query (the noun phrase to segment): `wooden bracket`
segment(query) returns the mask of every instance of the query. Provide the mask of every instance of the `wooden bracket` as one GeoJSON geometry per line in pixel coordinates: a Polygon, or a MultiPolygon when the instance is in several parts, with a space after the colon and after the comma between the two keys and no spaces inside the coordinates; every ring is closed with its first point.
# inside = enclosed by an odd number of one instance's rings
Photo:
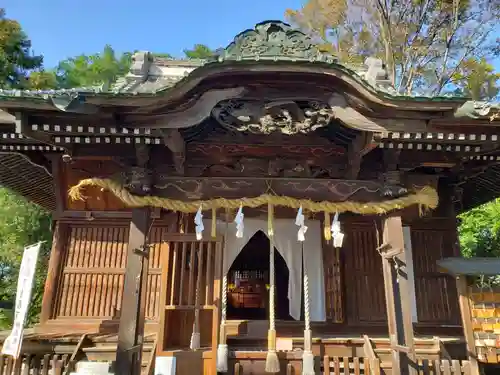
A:
{"type": "Polygon", "coordinates": [[[135,145],[136,157],[136,165],[139,167],[145,168],[147,165],[149,161],[150,157],[150,149],[149,145],[143,144],[137,144],[135,145]]]}
{"type": "Polygon", "coordinates": [[[348,168],[346,172],[345,179],[357,179],[359,174],[360,169],[363,156],[373,149],[372,145],[373,137],[373,132],[361,132],[352,142],[349,146],[347,155],[348,157],[348,168]]]}
{"type": "Polygon", "coordinates": [[[186,158],[186,145],[184,140],[178,129],[161,129],[160,131],[165,145],[172,153],[173,160],[175,169],[179,174],[184,174],[184,165],[186,158]]]}

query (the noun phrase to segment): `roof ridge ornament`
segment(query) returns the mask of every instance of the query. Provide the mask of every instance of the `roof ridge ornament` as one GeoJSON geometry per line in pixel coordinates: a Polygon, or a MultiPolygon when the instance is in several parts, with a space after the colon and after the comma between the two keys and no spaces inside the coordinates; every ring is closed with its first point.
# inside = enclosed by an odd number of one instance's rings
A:
{"type": "Polygon", "coordinates": [[[320,51],[318,47],[309,36],[285,23],[280,21],[264,21],[256,25],[254,29],[249,29],[242,32],[235,37],[233,42],[224,49],[217,51],[215,58],[220,62],[228,60],[251,60],[256,61],[260,60],[283,61],[302,61],[334,63],[338,60],[331,54],[320,51]]]}

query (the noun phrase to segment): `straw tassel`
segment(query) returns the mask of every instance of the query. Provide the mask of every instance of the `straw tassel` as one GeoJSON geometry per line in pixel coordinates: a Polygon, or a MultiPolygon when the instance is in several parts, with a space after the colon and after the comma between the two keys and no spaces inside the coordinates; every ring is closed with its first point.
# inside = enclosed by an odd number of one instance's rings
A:
{"type": "Polygon", "coordinates": [[[227,287],[228,283],[227,272],[225,272],[225,259],[227,248],[227,241],[228,227],[229,213],[226,209],[226,223],[224,237],[223,256],[223,266],[222,268],[224,273],[222,283],[221,310],[221,319],[219,337],[219,344],[217,350],[216,364],[216,368],[217,372],[223,373],[228,372],[228,351],[226,331],[227,305],[227,287]]]}
{"type": "Polygon", "coordinates": [[[331,219],[330,214],[329,212],[325,212],[324,215],[324,237],[326,241],[330,241],[332,237],[331,236],[331,231],[330,227],[331,219]]]}
{"type": "Polygon", "coordinates": [[[193,330],[190,342],[190,349],[195,350],[200,350],[200,340],[199,317],[199,313],[200,311],[199,306],[199,302],[201,285],[202,269],[201,271],[202,259],[202,249],[201,245],[198,249],[198,268],[196,284],[195,303],[195,313],[193,326],[193,330]]]}
{"type": "MultiPolygon", "coordinates": [[[[312,332],[310,326],[310,315],[309,286],[307,268],[304,261],[304,278],[303,282],[304,294],[304,319],[305,323],[304,336],[304,347],[303,358],[302,375],[315,375],[314,366],[314,356],[312,352],[312,332]]],[[[304,260],[304,248],[302,244],[302,255],[304,260]]]]}
{"type": "Polygon", "coordinates": [[[272,203],[268,203],[268,236],[271,238],[273,236],[274,232],[273,226],[274,212],[274,207],[272,203]]]}
{"type": "Polygon", "coordinates": [[[217,224],[216,219],[217,221],[216,208],[212,208],[212,214],[211,231],[211,237],[214,238],[215,238],[217,234],[216,232],[217,224]]]}
{"type": "Polygon", "coordinates": [[[269,308],[269,314],[268,349],[265,366],[265,371],[269,373],[278,373],[280,370],[280,365],[276,350],[276,340],[275,317],[275,273],[274,250],[273,213],[274,212],[272,204],[268,204],[268,232],[270,247],[270,273],[269,308]]]}

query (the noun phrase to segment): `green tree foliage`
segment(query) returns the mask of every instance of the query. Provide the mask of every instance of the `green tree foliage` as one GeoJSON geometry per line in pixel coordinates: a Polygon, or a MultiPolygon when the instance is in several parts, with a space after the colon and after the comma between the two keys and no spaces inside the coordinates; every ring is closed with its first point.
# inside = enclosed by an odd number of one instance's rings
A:
{"type": "Polygon", "coordinates": [[[43,60],[42,56],[32,54],[31,47],[31,42],[23,31],[20,25],[17,21],[6,18],[6,14],[4,9],[0,7],[0,88],[6,88],[25,87],[26,79],[30,72],[41,68],[43,60]]]}
{"type": "Polygon", "coordinates": [[[207,59],[213,56],[215,52],[211,50],[208,46],[201,44],[195,44],[193,48],[184,50],[184,53],[187,58],[194,59],[207,59]]]}
{"type": "MultiPolygon", "coordinates": [[[[36,322],[40,309],[52,237],[51,226],[51,215],[40,207],[29,202],[4,188],[0,188],[0,301],[14,302],[19,268],[22,257],[24,246],[45,240],[40,254],[35,279],[31,308],[28,317],[28,324],[36,322]]],[[[0,329],[4,329],[10,326],[12,319],[11,311],[4,311],[0,310],[0,329]]]]}
{"type": "Polygon", "coordinates": [[[497,84],[500,80],[500,73],[495,72],[494,67],[484,58],[479,59],[473,58],[469,58],[463,62],[452,78],[453,81],[458,88],[458,91],[461,92],[475,100],[486,99],[492,99],[498,96],[500,92],[500,85],[497,84]]]}
{"type": "Polygon", "coordinates": [[[459,216],[461,222],[459,227],[460,241],[462,253],[465,257],[479,256],[480,257],[500,257],[500,198],[470,210],[464,213],[459,216]]]}
{"type": "MultiPolygon", "coordinates": [[[[459,217],[461,221],[459,228],[459,236],[462,255],[467,258],[472,257],[500,257],[500,198],[470,210],[460,215],[459,217]]],[[[476,281],[480,286],[496,285],[500,284],[500,277],[495,277],[478,278],[476,281]]]]}
{"type": "Polygon", "coordinates": [[[82,55],[62,61],[58,66],[56,70],[57,79],[59,86],[64,88],[85,87],[100,85],[108,85],[116,81],[117,78],[126,74],[130,68],[131,60],[131,53],[125,53],[117,57],[115,52],[111,46],[106,45],[101,53],[88,56],[82,55]]]}
{"type": "MultiPolygon", "coordinates": [[[[478,87],[477,76],[471,76],[470,64],[477,64],[484,68],[487,61],[499,53],[497,40],[494,35],[497,28],[500,15],[500,8],[497,0],[332,0],[308,0],[300,10],[287,10],[286,15],[290,20],[323,44],[323,48],[332,52],[343,62],[352,63],[361,63],[369,56],[380,57],[386,64],[390,79],[399,92],[406,94],[416,94],[437,95],[462,88],[466,93],[474,94],[478,87]],[[469,76],[472,82],[468,82],[469,76]]],[[[497,78],[491,70],[483,69],[481,78],[488,82],[496,82],[497,78]]]]}

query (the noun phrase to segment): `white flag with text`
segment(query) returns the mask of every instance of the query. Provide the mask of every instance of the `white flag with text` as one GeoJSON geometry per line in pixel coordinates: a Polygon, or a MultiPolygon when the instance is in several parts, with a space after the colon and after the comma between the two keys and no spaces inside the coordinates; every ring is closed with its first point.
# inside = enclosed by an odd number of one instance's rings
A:
{"type": "Polygon", "coordinates": [[[12,331],[4,342],[2,349],[2,354],[13,356],[14,358],[18,358],[20,353],[23,337],[24,327],[31,299],[32,290],[38,255],[42,242],[27,247],[25,247],[18,278],[16,300],[14,308],[14,321],[12,331]]]}

